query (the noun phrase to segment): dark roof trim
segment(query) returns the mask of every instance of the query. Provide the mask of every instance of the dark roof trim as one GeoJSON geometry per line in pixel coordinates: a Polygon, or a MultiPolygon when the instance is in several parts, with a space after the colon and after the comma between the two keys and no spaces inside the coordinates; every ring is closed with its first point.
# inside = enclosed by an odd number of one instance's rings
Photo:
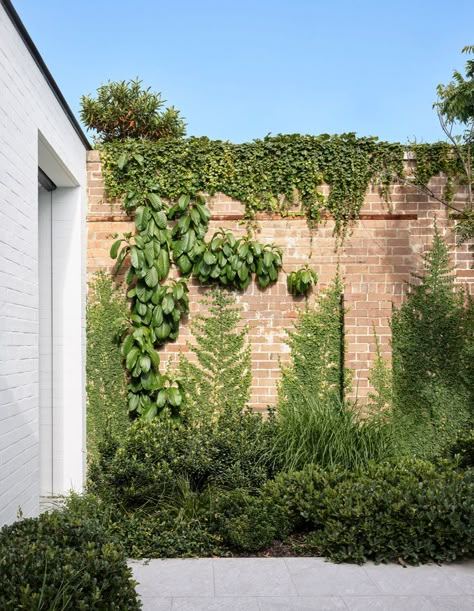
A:
{"type": "Polygon", "coordinates": [[[2,5],[17,31],[45,79],[48,83],[57,100],[65,113],[68,117],[74,129],[87,150],[91,150],[92,148],[80,125],[64,97],[31,38],[10,0],[0,0],[1,5],[2,5]]]}

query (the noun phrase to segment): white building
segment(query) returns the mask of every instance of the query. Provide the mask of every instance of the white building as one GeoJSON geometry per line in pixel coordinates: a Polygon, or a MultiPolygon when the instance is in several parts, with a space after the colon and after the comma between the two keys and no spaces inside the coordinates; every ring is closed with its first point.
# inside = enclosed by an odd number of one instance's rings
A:
{"type": "Polygon", "coordinates": [[[19,508],[25,516],[38,514],[41,497],[56,496],[72,489],[81,490],[85,472],[85,287],[86,151],[90,147],[82,131],[9,0],[0,0],[0,524],[15,521],[19,508]]]}

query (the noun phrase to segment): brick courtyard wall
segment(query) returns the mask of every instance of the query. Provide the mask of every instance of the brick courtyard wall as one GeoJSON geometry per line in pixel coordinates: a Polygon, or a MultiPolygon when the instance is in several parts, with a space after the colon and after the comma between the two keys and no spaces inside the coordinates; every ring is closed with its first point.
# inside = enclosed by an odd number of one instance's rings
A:
{"type": "MultiPolygon", "coordinates": [[[[285,339],[287,330],[292,328],[299,308],[304,307],[304,298],[294,298],[288,294],[286,286],[287,274],[309,263],[319,274],[319,283],[311,299],[334,278],[338,265],[345,284],[344,301],[347,312],[345,316],[346,345],[344,365],[354,371],[353,396],[362,401],[370,391],[368,377],[375,350],[373,328],[379,336],[383,357],[390,358],[390,318],[393,304],[399,305],[406,292],[406,283],[413,273],[422,270],[422,255],[432,242],[434,218],[441,233],[450,242],[453,261],[456,265],[458,282],[467,284],[474,293],[474,272],[471,268],[472,258],[467,246],[455,248],[452,230],[453,225],[444,206],[418,193],[413,187],[393,186],[391,214],[375,188],[368,192],[362,214],[341,249],[335,253],[334,221],[328,220],[311,234],[304,218],[258,217],[260,230],[256,238],[263,243],[274,243],[283,248],[283,268],[276,283],[262,292],[253,281],[243,293],[237,293],[237,300],[241,307],[243,323],[248,324],[252,355],[252,371],[253,381],[251,403],[254,408],[263,409],[276,403],[276,388],[280,375],[280,361],[285,364],[289,357],[285,339]]],[[[135,230],[133,220],[122,211],[119,203],[108,202],[105,196],[98,151],[91,151],[88,160],[88,271],[89,277],[99,269],[112,270],[114,262],[108,257],[113,235],[135,230]]],[[[232,230],[237,237],[245,234],[245,227],[239,224],[245,206],[221,194],[206,199],[212,214],[208,236],[221,227],[232,230]]],[[[199,298],[205,290],[192,280],[190,284],[191,314],[181,327],[177,341],[166,346],[160,353],[163,363],[174,363],[180,350],[187,352],[187,343],[192,340],[189,331],[189,320],[199,312],[199,298]]],[[[431,187],[435,190],[442,188],[442,177],[432,179],[431,187]]]]}

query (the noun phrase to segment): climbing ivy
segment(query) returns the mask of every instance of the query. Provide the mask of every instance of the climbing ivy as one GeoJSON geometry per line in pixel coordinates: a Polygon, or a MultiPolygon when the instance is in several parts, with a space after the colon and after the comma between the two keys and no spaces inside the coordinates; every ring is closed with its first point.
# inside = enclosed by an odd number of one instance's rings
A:
{"type": "Polygon", "coordinates": [[[370,182],[379,184],[384,199],[389,200],[389,189],[395,175],[403,173],[403,145],[377,141],[377,137],[358,138],[352,133],[332,136],[277,135],[242,144],[211,140],[205,137],[153,142],[139,141],[112,142],[105,144],[101,150],[105,183],[109,196],[120,198],[129,190],[146,191],[152,186],[160,196],[173,199],[185,194],[221,192],[244,203],[247,217],[252,218],[258,212],[270,212],[287,215],[295,205],[313,226],[326,214],[334,215],[336,234],[343,235],[352,220],[357,218],[370,182]],[[329,196],[324,196],[321,190],[323,183],[330,187],[329,196]]]}

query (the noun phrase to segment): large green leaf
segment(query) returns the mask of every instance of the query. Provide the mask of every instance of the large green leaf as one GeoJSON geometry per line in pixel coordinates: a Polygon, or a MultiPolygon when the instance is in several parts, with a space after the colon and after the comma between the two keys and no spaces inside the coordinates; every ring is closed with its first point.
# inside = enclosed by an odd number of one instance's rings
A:
{"type": "Polygon", "coordinates": [[[119,249],[121,244],[124,240],[123,239],[119,239],[114,242],[110,250],[110,256],[112,259],[116,259],[118,252],[119,249]]]}
{"type": "Polygon", "coordinates": [[[166,314],[170,314],[173,310],[175,306],[175,302],[173,297],[171,294],[167,294],[163,299],[162,304],[163,313],[166,314]]]}
{"type": "Polygon", "coordinates": [[[163,203],[161,199],[157,194],[153,193],[147,193],[147,198],[151,205],[154,210],[161,210],[163,207],[163,203]]]}
{"type": "MultiPolygon", "coordinates": [[[[159,280],[157,268],[153,266],[148,271],[145,277],[145,281],[148,286],[148,287],[153,288],[158,284],[159,280]]],[[[150,297],[151,299],[151,294],[150,297]]]]}
{"type": "Polygon", "coordinates": [[[170,268],[170,261],[168,251],[166,248],[162,248],[157,259],[156,266],[159,276],[159,280],[163,280],[168,275],[170,268]]]}
{"type": "Polygon", "coordinates": [[[177,407],[182,404],[182,396],[178,388],[172,387],[171,386],[168,390],[168,399],[170,404],[177,407]]]}
{"type": "Polygon", "coordinates": [[[133,369],[137,363],[138,357],[140,353],[139,349],[137,347],[133,347],[128,353],[126,357],[126,366],[129,371],[133,369]]]}

